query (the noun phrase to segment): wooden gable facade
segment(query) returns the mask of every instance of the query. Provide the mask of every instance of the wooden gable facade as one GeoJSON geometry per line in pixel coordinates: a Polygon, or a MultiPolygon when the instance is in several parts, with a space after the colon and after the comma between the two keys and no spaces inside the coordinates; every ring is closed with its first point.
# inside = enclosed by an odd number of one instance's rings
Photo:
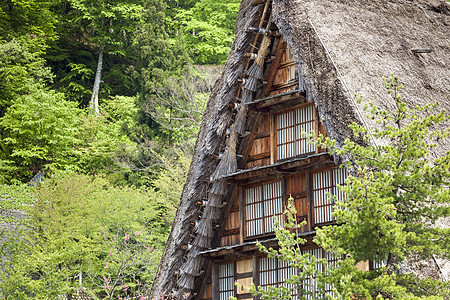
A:
{"type": "MultiPolygon", "coordinates": [[[[248,291],[239,289],[234,285],[235,280],[243,286],[251,286],[252,283],[263,286],[278,286],[296,272],[287,263],[266,257],[257,250],[256,241],[264,241],[270,245],[275,245],[273,226],[274,216],[282,225],[288,198],[293,197],[297,212],[297,220],[308,222],[298,232],[312,241],[316,227],[334,223],[333,204],[327,198],[328,193],[336,195],[340,200],[345,196],[337,189],[337,184],[344,184],[346,173],[345,169],[339,168],[327,151],[316,146],[308,135],[316,136],[320,133],[326,137],[326,131],[318,116],[316,105],[307,101],[305,92],[301,90],[298,67],[289,48],[281,35],[273,38],[276,49],[272,49],[276,56],[270,58],[276,61],[265,72],[266,90],[259,93],[261,97],[243,105],[248,105],[248,119],[254,122],[244,134],[248,136],[238,152],[238,162],[242,167],[235,172],[224,176],[236,189],[227,212],[216,226],[223,226],[219,246],[198,253],[205,259],[211,261],[211,266],[198,292],[198,299],[225,300],[232,296],[241,299],[254,299],[248,291]]],[[[326,258],[331,262],[336,259],[310,242],[304,250],[320,258],[326,258]]]]}

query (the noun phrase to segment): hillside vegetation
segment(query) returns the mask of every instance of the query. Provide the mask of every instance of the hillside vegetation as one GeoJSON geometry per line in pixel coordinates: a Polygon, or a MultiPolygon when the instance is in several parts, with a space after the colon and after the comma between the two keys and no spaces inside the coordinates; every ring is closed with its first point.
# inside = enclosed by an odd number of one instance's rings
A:
{"type": "Polygon", "coordinates": [[[239,1],[102,0],[98,1],[74,0],[7,0],[0,3],[0,201],[2,231],[0,285],[0,297],[8,299],[45,299],[82,292],[101,299],[143,295],[151,283],[165,242],[187,172],[204,106],[231,46],[239,1]],[[40,170],[45,180],[37,188],[24,185],[40,170]],[[27,218],[18,221],[10,211],[26,212],[27,218]]]}

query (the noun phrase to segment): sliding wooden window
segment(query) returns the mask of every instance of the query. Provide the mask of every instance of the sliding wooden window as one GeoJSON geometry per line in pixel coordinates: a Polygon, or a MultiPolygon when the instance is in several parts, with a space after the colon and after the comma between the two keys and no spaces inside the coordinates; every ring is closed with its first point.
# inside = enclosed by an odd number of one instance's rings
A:
{"type": "Polygon", "coordinates": [[[316,121],[314,105],[309,105],[297,109],[275,115],[276,137],[276,159],[280,160],[304,154],[315,152],[316,149],[314,144],[308,143],[308,139],[304,133],[315,133],[316,121]]]}
{"type": "Polygon", "coordinates": [[[231,297],[235,297],[235,264],[233,261],[232,263],[222,264],[218,266],[219,282],[219,300],[227,300],[231,297]]]}
{"type": "Polygon", "coordinates": [[[310,299],[324,298],[327,295],[334,296],[332,289],[334,287],[330,284],[325,284],[325,290],[318,290],[318,284],[316,280],[317,274],[321,273],[329,274],[329,270],[337,266],[337,261],[343,258],[343,257],[334,256],[331,252],[325,251],[321,248],[312,249],[304,250],[304,253],[308,253],[318,259],[325,259],[327,262],[327,264],[319,263],[315,265],[315,272],[316,274],[307,279],[303,280],[303,289],[308,291],[311,293],[305,298],[310,299]]]}
{"type": "Polygon", "coordinates": [[[297,295],[298,291],[292,284],[285,283],[285,280],[290,278],[294,275],[297,275],[297,270],[289,266],[287,262],[273,258],[260,258],[260,262],[259,266],[260,268],[259,279],[260,285],[262,289],[267,290],[267,287],[270,286],[278,288],[282,286],[287,288],[292,291],[292,299],[298,299],[297,295]]]}
{"type": "Polygon", "coordinates": [[[369,263],[369,269],[372,270],[378,270],[387,265],[387,260],[382,260],[376,259],[374,260],[370,260],[369,263]]]}
{"type": "Polygon", "coordinates": [[[281,180],[276,182],[269,183],[249,188],[245,188],[244,193],[245,200],[244,204],[245,218],[245,237],[255,237],[267,234],[273,232],[273,218],[275,215],[282,225],[283,208],[284,209],[282,193],[282,184],[281,180]]]}
{"type": "Polygon", "coordinates": [[[312,180],[313,186],[313,204],[314,224],[317,225],[329,223],[335,220],[332,214],[334,202],[329,199],[328,194],[336,195],[336,200],[340,201],[345,200],[345,195],[336,185],[343,185],[347,176],[346,170],[341,168],[336,168],[336,169],[315,173],[314,172],[312,180]]]}

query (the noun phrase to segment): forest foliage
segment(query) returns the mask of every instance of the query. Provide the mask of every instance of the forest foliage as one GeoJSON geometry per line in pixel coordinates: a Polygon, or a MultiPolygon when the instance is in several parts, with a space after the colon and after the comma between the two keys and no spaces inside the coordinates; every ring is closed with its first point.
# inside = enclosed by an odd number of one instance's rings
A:
{"type": "Polygon", "coordinates": [[[0,195],[1,225],[21,224],[13,230],[2,229],[1,255],[7,255],[1,266],[0,298],[53,298],[81,288],[87,293],[100,298],[123,297],[143,293],[151,282],[165,242],[187,172],[205,103],[231,46],[239,1],[181,0],[105,0],[97,1],[75,0],[8,0],[0,2],[0,195]],[[24,185],[40,170],[45,177],[39,188],[24,185]],[[3,212],[22,210],[28,214],[24,220],[17,220],[3,212]],[[98,105],[93,109],[94,82],[98,83],[98,105]]]}

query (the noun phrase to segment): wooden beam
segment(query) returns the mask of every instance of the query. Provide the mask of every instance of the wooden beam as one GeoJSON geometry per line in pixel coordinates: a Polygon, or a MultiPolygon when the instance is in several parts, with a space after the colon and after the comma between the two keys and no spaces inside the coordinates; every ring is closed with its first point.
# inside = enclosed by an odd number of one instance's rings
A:
{"type": "Polygon", "coordinates": [[[288,82],[276,85],[272,85],[274,91],[275,90],[279,90],[295,86],[298,88],[298,80],[296,79],[292,79],[288,81],[288,82]]]}
{"type": "Polygon", "coordinates": [[[239,300],[240,299],[248,299],[253,297],[251,293],[247,293],[243,294],[237,294],[236,298],[239,300]]]}
{"type": "Polygon", "coordinates": [[[222,234],[222,236],[228,236],[233,235],[240,234],[240,228],[234,228],[232,229],[224,230],[222,234]]]}
{"type": "Polygon", "coordinates": [[[236,275],[236,279],[238,279],[249,278],[253,276],[253,272],[248,272],[244,273],[237,273],[236,275]]]}
{"type": "Polygon", "coordinates": [[[254,155],[249,156],[247,162],[249,162],[262,159],[265,158],[270,157],[270,150],[269,152],[265,152],[254,155]]]}
{"type": "Polygon", "coordinates": [[[271,114],[269,118],[270,118],[270,160],[270,164],[272,164],[275,162],[276,150],[276,127],[274,121],[275,123],[275,118],[274,114],[271,114]]]}
{"type": "Polygon", "coordinates": [[[262,100],[254,105],[256,109],[260,109],[277,104],[281,104],[281,103],[296,99],[299,99],[299,103],[305,103],[306,99],[302,94],[298,93],[292,93],[278,97],[270,97],[272,98],[266,100],[262,100]]]}
{"type": "Polygon", "coordinates": [[[307,198],[308,220],[307,227],[307,231],[311,231],[312,230],[313,218],[313,201],[312,182],[312,175],[309,171],[307,172],[306,173],[306,186],[307,198]]]}
{"type": "MultiPolygon", "coordinates": [[[[255,286],[259,286],[260,284],[259,275],[260,273],[259,258],[257,255],[254,255],[253,258],[253,284],[254,282],[255,286]]],[[[259,294],[255,299],[260,299],[260,298],[259,294]]]]}
{"type": "MultiPolygon", "coordinates": [[[[261,19],[258,26],[259,28],[263,26],[269,6],[271,0],[266,0],[265,3],[264,9],[262,14],[261,19]]],[[[255,37],[250,50],[250,54],[254,52],[256,48],[256,44],[261,34],[257,33],[255,37]]],[[[243,76],[241,77],[245,77],[246,72],[248,69],[251,59],[248,59],[246,65],[244,69],[243,76]]],[[[240,95],[242,90],[242,86],[240,86],[237,93],[237,98],[240,98],[240,95]]],[[[258,4],[253,4],[256,5],[261,3],[256,3],[258,4]]],[[[254,0],[257,1],[259,0],[254,0]]]]}
{"type": "Polygon", "coordinates": [[[296,65],[296,62],[293,60],[289,61],[287,61],[282,63],[282,64],[279,65],[278,69],[286,68],[287,67],[296,65]]]}
{"type": "Polygon", "coordinates": [[[262,132],[257,134],[254,139],[255,140],[264,138],[269,137],[270,137],[271,133],[270,131],[265,131],[267,132],[262,132]]]}
{"type": "Polygon", "coordinates": [[[282,41],[278,44],[278,47],[275,53],[275,58],[271,65],[271,67],[267,77],[267,84],[264,89],[262,95],[268,95],[270,90],[271,90],[275,77],[277,71],[281,61],[281,59],[287,45],[283,37],[281,37],[282,41]]]}
{"type": "MultiPolygon", "coordinates": [[[[317,107],[314,107],[315,119],[315,138],[317,141],[319,134],[319,120],[318,111],[317,107]]],[[[315,153],[319,153],[319,147],[317,143],[315,143],[315,153]]]]}
{"type": "Polygon", "coordinates": [[[239,196],[240,220],[240,228],[243,230],[240,230],[240,243],[243,243],[244,239],[245,225],[244,217],[245,219],[244,210],[244,196],[243,189],[240,185],[239,188],[239,196]]]}
{"type": "Polygon", "coordinates": [[[212,300],[219,300],[219,274],[218,265],[214,263],[212,263],[211,270],[212,283],[211,286],[212,300]]]}

